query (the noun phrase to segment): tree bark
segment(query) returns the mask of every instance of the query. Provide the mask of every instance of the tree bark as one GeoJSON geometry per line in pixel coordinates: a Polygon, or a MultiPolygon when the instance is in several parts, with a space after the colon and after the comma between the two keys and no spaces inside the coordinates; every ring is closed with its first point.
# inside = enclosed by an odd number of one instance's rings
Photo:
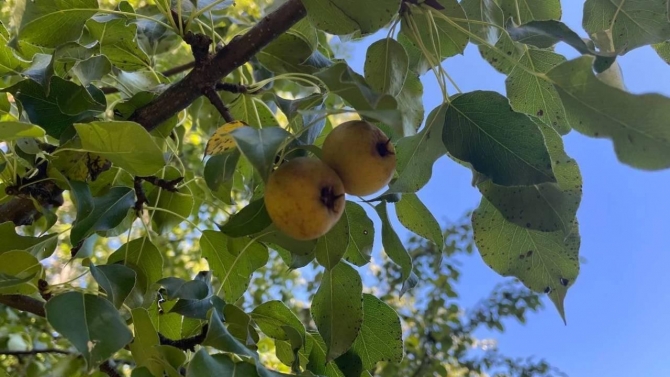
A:
{"type": "Polygon", "coordinates": [[[140,124],[149,132],[178,112],[186,108],[200,96],[206,88],[211,88],[233,71],[248,61],[265,46],[289,29],[306,15],[306,11],[300,0],[288,0],[273,12],[261,20],[243,36],[234,39],[201,65],[196,65],[187,76],[170,87],[153,101],[144,107],[137,110],[129,119],[140,124]]]}

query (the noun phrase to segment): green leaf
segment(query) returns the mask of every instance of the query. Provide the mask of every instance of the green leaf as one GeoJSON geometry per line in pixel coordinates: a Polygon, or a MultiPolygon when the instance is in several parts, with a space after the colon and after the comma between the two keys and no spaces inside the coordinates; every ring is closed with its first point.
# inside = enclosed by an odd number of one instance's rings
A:
{"type": "Polygon", "coordinates": [[[329,360],[327,357],[328,348],[325,342],[319,334],[315,332],[310,332],[308,335],[308,340],[311,339],[312,347],[308,359],[307,369],[321,376],[321,375],[329,377],[345,377],[345,376],[334,361],[329,360]]]}
{"type": "Polygon", "coordinates": [[[92,37],[99,41],[102,54],[107,57],[112,64],[122,70],[127,71],[134,71],[151,66],[148,56],[144,53],[135,40],[137,28],[137,24],[128,24],[125,18],[114,19],[106,22],[100,22],[94,18],[85,23],[92,37]]]}
{"type": "MultiPolygon", "coordinates": [[[[501,31],[493,25],[503,27],[505,23],[503,12],[495,0],[462,0],[461,5],[466,14],[468,20],[486,22],[491,25],[484,25],[476,23],[470,23],[469,26],[472,33],[476,34],[479,38],[483,39],[493,46],[500,37],[501,31]]],[[[481,43],[473,38],[472,43],[479,45],[481,43]]]]}
{"type": "Polygon", "coordinates": [[[72,72],[84,86],[87,86],[93,82],[98,81],[111,72],[112,67],[108,58],[104,55],[98,55],[76,63],[72,69],[72,72]]]}
{"type": "Polygon", "coordinates": [[[241,94],[230,103],[229,108],[230,113],[233,117],[236,120],[244,122],[248,125],[257,128],[279,126],[279,124],[273,113],[264,102],[253,96],[241,94]]]}
{"type": "Polygon", "coordinates": [[[206,162],[204,170],[204,176],[207,186],[211,191],[213,195],[227,203],[231,204],[231,192],[233,184],[233,180],[239,159],[241,155],[239,150],[235,149],[226,153],[213,156],[206,162]]]}
{"type": "Polygon", "coordinates": [[[372,34],[390,22],[392,18],[399,10],[400,2],[393,0],[368,0],[364,3],[347,0],[311,0],[303,3],[307,11],[307,17],[312,24],[317,28],[330,34],[341,35],[352,34],[359,31],[362,35],[372,34]]]}
{"type": "Polygon", "coordinates": [[[202,235],[199,242],[202,253],[202,258],[206,259],[211,269],[220,282],[224,300],[228,302],[234,302],[242,296],[248,287],[253,272],[267,263],[268,257],[268,251],[263,245],[251,240],[242,239],[232,244],[227,236],[220,232],[206,230],[202,235]]]}
{"type": "Polygon", "coordinates": [[[666,41],[655,44],[652,45],[653,48],[660,57],[668,64],[670,64],[670,41],[666,41]]]}
{"type": "Polygon", "coordinates": [[[579,273],[579,261],[578,252],[580,244],[580,239],[576,222],[571,232],[567,234],[561,230],[550,232],[543,232],[522,227],[507,221],[500,212],[483,197],[479,208],[473,213],[472,218],[475,242],[485,263],[502,276],[513,276],[518,278],[525,286],[534,291],[548,293],[552,301],[556,306],[561,316],[565,320],[565,315],[563,302],[568,288],[573,284],[579,273]]]}
{"type": "Polygon", "coordinates": [[[269,174],[274,164],[275,158],[280,148],[291,135],[285,129],[278,127],[271,127],[260,129],[245,126],[233,130],[231,134],[235,140],[240,151],[249,161],[260,174],[263,179],[267,180],[269,174]]]}
{"type": "MultiPolygon", "coordinates": [[[[650,44],[659,43],[670,39],[670,24],[667,4],[665,1],[645,0],[630,1],[622,0],[587,0],[584,5],[583,24],[584,29],[591,35],[602,32],[606,32],[610,36],[614,51],[622,55],[635,48],[650,44]]],[[[598,46],[606,50],[610,46],[598,46]]]]}
{"type": "Polygon", "coordinates": [[[114,164],[133,175],[148,176],[152,175],[165,166],[162,150],[154,141],[148,132],[139,124],[126,121],[99,121],[83,124],[76,124],[75,127],[81,139],[83,150],[96,153],[110,160],[114,164]]]}
{"type": "Polygon", "coordinates": [[[305,333],[305,327],[292,311],[281,301],[273,300],[262,303],[254,308],[250,315],[259,328],[268,336],[277,340],[290,340],[289,336],[284,328],[286,326],[297,330],[304,339],[305,333]]]}
{"type": "Polygon", "coordinates": [[[397,103],[392,95],[376,93],[373,89],[369,87],[365,80],[362,76],[355,72],[344,62],[339,62],[315,74],[319,78],[325,83],[329,91],[339,96],[354,108],[360,112],[379,112],[393,114],[398,113],[396,124],[388,124],[399,131],[402,131],[401,119],[397,110],[397,103]]]}
{"type": "MultiPolygon", "coordinates": [[[[305,257],[300,259],[306,263],[309,263],[314,257],[315,248],[318,240],[299,241],[288,236],[276,228],[275,224],[272,224],[257,235],[259,241],[272,244],[291,253],[295,257],[305,257]]],[[[304,265],[299,266],[290,266],[293,268],[303,267],[304,265]]]]}
{"type": "Polygon", "coordinates": [[[353,352],[357,354],[361,359],[364,370],[372,370],[379,361],[387,361],[393,363],[401,363],[403,356],[403,348],[402,331],[399,317],[397,313],[387,304],[373,295],[367,294],[363,294],[363,320],[360,333],[352,347],[353,352]]]}
{"type": "Polygon", "coordinates": [[[357,266],[362,266],[370,262],[372,249],[374,242],[375,229],[372,220],[368,217],[366,212],[360,205],[347,200],[345,207],[345,214],[349,224],[349,242],[344,255],[345,260],[357,266]]]}
{"type": "Polygon", "coordinates": [[[422,83],[418,76],[411,73],[407,76],[401,91],[396,98],[402,119],[402,136],[406,136],[415,135],[423,120],[424,116],[423,96],[424,92],[422,83]]]}
{"type": "Polygon", "coordinates": [[[286,32],[280,35],[264,48],[257,54],[258,60],[262,64],[268,69],[278,74],[292,72],[312,73],[316,70],[302,64],[314,53],[318,43],[317,32],[307,19],[303,19],[286,32]]]}
{"type": "Polygon", "coordinates": [[[252,320],[250,315],[236,305],[226,304],[223,309],[223,316],[227,325],[228,331],[247,346],[251,347],[255,347],[260,339],[257,331],[252,325],[252,320]]]}
{"type": "Polygon", "coordinates": [[[380,202],[375,208],[382,222],[382,244],[385,252],[393,262],[401,268],[401,281],[404,283],[410,276],[412,272],[412,259],[399,237],[391,225],[388,215],[387,207],[385,202],[380,202]]]}
{"type": "Polygon", "coordinates": [[[496,48],[492,48],[487,44],[479,44],[479,50],[481,55],[491,66],[501,73],[508,75],[519,63],[519,61],[525,52],[526,48],[524,45],[514,42],[507,32],[502,32],[494,47],[496,48]]]}
{"type": "Polygon", "coordinates": [[[422,237],[431,241],[441,250],[444,243],[444,239],[441,228],[437,221],[426,206],[423,203],[416,194],[410,193],[402,195],[402,200],[395,203],[396,213],[401,224],[406,228],[422,237]]]}
{"type": "MultiPolygon", "coordinates": [[[[35,256],[26,251],[18,250],[3,252],[0,256],[0,275],[5,278],[0,287],[0,294],[20,294],[27,295],[35,293],[38,279],[42,277],[43,268],[35,256]]],[[[2,242],[6,242],[4,238],[2,242]]]]}
{"type": "Polygon", "coordinates": [[[230,217],[226,223],[218,228],[225,234],[231,237],[241,237],[260,232],[269,226],[272,222],[267,212],[263,198],[260,198],[252,202],[230,217]]]}
{"type": "Polygon", "coordinates": [[[85,217],[78,216],[76,221],[72,228],[70,235],[70,240],[72,245],[76,245],[81,241],[94,232],[109,230],[114,228],[120,224],[125,218],[130,208],[134,205],[135,199],[134,191],[127,187],[112,187],[104,196],[93,198],[93,207],[85,217]]]}
{"type": "Polygon", "coordinates": [[[160,344],[160,339],[147,310],[143,308],[136,308],[131,311],[132,315],[134,331],[134,340],[129,346],[133,358],[138,366],[145,366],[155,375],[159,375],[163,373],[163,369],[157,361],[150,360],[157,356],[154,347],[160,344]]]}
{"type": "Polygon", "coordinates": [[[98,296],[71,291],[53,297],[45,304],[46,317],[51,326],[70,341],[84,357],[89,368],[96,366],[122,348],[132,340],[132,334],[119,313],[110,302],[98,296]]]}
{"type": "Polygon", "coordinates": [[[636,168],[648,170],[657,170],[670,167],[670,129],[666,125],[670,112],[670,98],[657,94],[647,94],[639,95],[631,94],[605,84],[594,75],[591,68],[593,61],[593,57],[585,56],[563,63],[546,74],[554,84],[564,104],[570,123],[574,129],[588,136],[613,139],[615,151],[620,161],[636,168]]]}
{"type": "Polygon", "coordinates": [[[350,232],[348,219],[345,211],[336,224],[324,235],[317,240],[315,252],[317,261],[328,270],[332,270],[340,261],[347,250],[350,240],[350,232]]]}
{"type": "MultiPolygon", "coordinates": [[[[518,26],[508,25],[507,30],[512,40],[529,45],[545,49],[550,48],[558,42],[564,42],[576,49],[580,54],[597,56],[594,66],[597,72],[602,72],[611,66],[615,61],[616,54],[607,50],[596,51],[593,46],[586,43],[591,41],[582,39],[578,34],[561,22],[553,20],[547,20],[543,21],[534,21],[518,26]]],[[[528,67],[539,72],[545,73],[545,71],[535,69],[532,65],[528,65],[528,67]]],[[[523,65],[529,63],[521,61],[523,65]]]]}
{"type": "MultiPolygon", "coordinates": [[[[531,74],[517,65],[509,75],[506,81],[507,95],[511,106],[515,111],[533,115],[537,117],[563,135],[568,133],[571,129],[566,116],[565,110],[558,93],[550,81],[531,74]]],[[[566,60],[563,56],[550,51],[531,49],[527,49],[519,63],[530,68],[533,72],[545,73],[566,60]]]]}
{"type": "Polygon", "coordinates": [[[0,239],[4,241],[0,243],[0,255],[9,251],[18,250],[23,250],[28,252],[40,260],[50,257],[53,253],[58,242],[58,233],[47,234],[39,237],[24,236],[16,234],[15,225],[11,221],[0,223],[0,239]]]}
{"type": "Polygon", "coordinates": [[[366,54],[364,73],[365,79],[372,89],[379,93],[388,94],[396,96],[400,93],[406,78],[409,66],[409,58],[403,46],[392,38],[387,38],[376,41],[368,47],[366,54]]]}
{"type": "Polygon", "coordinates": [[[61,44],[79,39],[86,21],[98,11],[98,4],[96,0],[20,0],[17,5],[18,19],[16,23],[18,27],[18,36],[21,40],[35,45],[47,47],[55,47],[61,44]]]}
{"type": "Polygon", "coordinates": [[[407,193],[416,192],[428,183],[432,175],[432,167],[436,160],[446,154],[446,150],[441,138],[444,125],[444,119],[448,105],[441,104],[430,112],[423,128],[420,132],[412,136],[401,138],[396,145],[397,169],[399,177],[389,185],[388,193],[407,193]]]}
{"type": "Polygon", "coordinates": [[[255,367],[251,364],[244,362],[234,362],[229,355],[221,353],[210,356],[204,348],[198,351],[190,362],[186,372],[187,377],[213,376],[246,377],[253,377],[258,376],[255,367]]]}
{"type": "MultiPolygon", "coordinates": [[[[435,66],[448,57],[463,53],[469,41],[470,36],[443,18],[465,20],[466,16],[464,10],[456,0],[436,0],[445,9],[437,10],[424,4],[420,6],[411,6],[410,11],[403,14],[400,33],[407,37],[416,49],[425,50],[433,59],[428,61],[428,67],[435,66]]],[[[466,22],[451,20],[463,29],[468,30],[470,25],[466,22]]]]}
{"type": "Polygon", "coordinates": [[[529,1],[513,0],[501,0],[499,2],[504,14],[504,18],[507,19],[511,18],[518,24],[523,24],[537,20],[560,20],[562,13],[560,0],[529,1]]]}
{"type": "Polygon", "coordinates": [[[4,43],[0,47],[0,74],[3,75],[11,74],[14,75],[18,75],[27,68],[30,66],[30,62],[24,60],[17,56],[14,51],[11,47],[4,43]]]}
{"type": "Polygon", "coordinates": [[[125,266],[116,264],[95,266],[91,262],[90,270],[93,277],[102,289],[106,292],[108,300],[114,304],[115,308],[120,309],[128,295],[130,294],[135,285],[136,279],[136,275],[135,271],[125,266]]]}
{"type": "MultiPolygon", "coordinates": [[[[209,324],[209,329],[207,333],[206,338],[202,344],[206,346],[213,347],[222,351],[232,353],[253,359],[256,366],[257,375],[261,377],[278,377],[287,375],[268,370],[260,361],[258,354],[246,347],[234,337],[230,333],[223,324],[217,311],[213,310],[210,315],[209,324]]],[[[245,369],[244,365],[237,366],[246,372],[242,376],[254,376],[252,371],[245,369]]]]}
{"type": "Polygon", "coordinates": [[[28,116],[31,122],[38,125],[44,129],[48,135],[59,138],[64,131],[75,123],[89,119],[105,110],[104,98],[95,98],[83,87],[54,75],[51,81],[49,95],[45,94],[44,88],[32,80],[24,80],[10,87],[2,90],[12,93],[28,116]]]}
{"type": "Polygon", "coordinates": [[[338,263],[333,269],[324,271],[321,284],[313,298],[311,308],[311,315],[327,347],[326,363],[345,353],[351,346],[358,335],[363,318],[362,303],[362,283],[359,273],[347,263],[338,263]]]}
{"type": "Polygon", "coordinates": [[[6,141],[10,141],[15,140],[21,138],[28,138],[30,137],[41,138],[45,136],[45,132],[43,129],[36,125],[25,123],[10,121],[12,122],[0,122],[0,140],[6,141]]]}
{"type": "Polygon", "coordinates": [[[582,180],[579,168],[576,162],[565,153],[562,140],[558,134],[548,126],[540,124],[552,161],[553,168],[557,178],[557,183],[545,183],[529,186],[502,186],[494,184],[487,180],[479,184],[478,187],[486,199],[510,222],[524,228],[548,232],[562,230],[566,235],[574,229],[575,216],[581,200],[582,188],[582,180]]]}
{"type": "Polygon", "coordinates": [[[479,173],[491,178],[494,183],[505,185],[528,185],[556,181],[543,137],[537,125],[528,117],[511,109],[507,98],[495,92],[483,91],[476,91],[455,96],[447,108],[442,135],[443,141],[450,155],[471,165],[479,173]]]}
{"type": "Polygon", "coordinates": [[[131,296],[136,292],[142,295],[147,293],[152,284],[161,279],[163,272],[163,259],[162,255],[156,246],[148,238],[137,238],[122,245],[109,256],[107,263],[109,265],[118,263],[131,268],[135,271],[137,280],[131,296]]]}

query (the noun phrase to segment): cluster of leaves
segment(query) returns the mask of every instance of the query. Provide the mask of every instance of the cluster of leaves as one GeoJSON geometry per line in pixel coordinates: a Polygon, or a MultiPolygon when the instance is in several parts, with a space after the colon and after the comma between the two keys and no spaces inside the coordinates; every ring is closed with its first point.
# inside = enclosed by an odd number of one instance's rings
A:
{"type": "MultiPolygon", "coordinates": [[[[12,23],[0,25],[0,73],[4,78],[0,105],[1,175],[0,239],[0,295],[42,295],[48,324],[77,349],[86,370],[110,368],[110,361],[130,351],[134,376],[220,375],[279,376],[278,368],[299,375],[361,376],[405,361],[400,317],[387,301],[365,291],[360,267],[369,265],[376,231],[380,233],[389,268],[393,294],[401,297],[427,276],[420,257],[406,248],[390,222],[388,206],[393,206],[401,225],[435,245],[430,251],[440,257],[448,246],[437,222],[415,193],[431,179],[433,163],[444,154],[473,171],[473,182],[482,194],[482,202],[472,215],[473,238],[484,261],[501,275],[516,277],[533,292],[547,293],[563,317],[565,296],[579,274],[579,235],[576,213],[580,202],[582,181],[577,163],[565,153],[561,137],[574,129],[589,136],[611,138],[620,161],[643,170],[670,168],[670,130],[664,123],[670,99],[659,95],[635,95],[622,91],[615,57],[649,43],[666,59],[670,27],[665,1],[586,0],[583,25],[592,38],[584,41],[560,21],[560,0],[524,3],[513,0],[371,0],[357,3],[341,0],[291,0],[294,24],[285,34],[254,27],[273,5],[249,1],[187,0],[100,4],[95,0],[15,0],[11,5],[12,23]],[[398,165],[395,179],[379,197],[365,202],[349,198],[341,222],[319,240],[297,242],[274,228],[263,205],[264,182],[278,164],[297,155],[319,154],[321,141],[338,120],[359,115],[384,129],[396,146],[398,165]],[[199,99],[153,128],[131,121],[138,108],[162,99],[164,90],[194,64],[189,45],[195,35],[214,42],[208,48],[233,42],[250,29],[265,42],[261,51],[211,88],[221,92],[199,99]],[[276,254],[289,269],[319,269],[308,317],[300,318],[283,302],[248,289],[254,273],[270,262],[276,254]],[[440,63],[464,51],[469,42],[477,45],[483,57],[507,77],[507,97],[493,91],[447,94],[447,82],[452,80],[440,63]],[[362,76],[333,54],[332,35],[344,40],[363,38],[385,28],[388,36],[369,45],[362,76]],[[445,102],[424,116],[422,76],[431,71],[437,78],[445,102]],[[60,279],[48,266],[70,266],[91,276],[80,288],[60,279]],[[257,351],[265,338],[276,348],[277,368],[269,368],[257,351]],[[552,48],[562,40],[584,55],[568,62],[552,48]],[[16,209],[37,208],[40,215],[15,223],[8,213],[16,209]],[[381,220],[381,229],[375,229],[371,216],[381,220]],[[253,308],[244,303],[261,298],[253,308]]],[[[443,324],[443,333],[468,333],[473,325],[449,326],[449,312],[436,297],[426,309],[443,324]]],[[[433,330],[426,330],[435,348],[425,349],[419,361],[451,354],[450,336],[435,338],[433,330]]],[[[522,318],[525,307],[536,308],[535,298],[502,295],[509,305],[504,312],[522,318]]],[[[470,366],[480,370],[504,361],[491,358],[470,366]]],[[[471,322],[489,324],[486,309],[471,322]]],[[[450,274],[439,268],[444,281],[450,274]]]]}

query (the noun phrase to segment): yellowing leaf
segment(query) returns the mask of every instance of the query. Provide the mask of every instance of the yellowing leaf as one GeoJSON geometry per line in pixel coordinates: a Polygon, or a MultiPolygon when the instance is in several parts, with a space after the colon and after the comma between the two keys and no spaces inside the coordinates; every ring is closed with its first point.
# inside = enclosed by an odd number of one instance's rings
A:
{"type": "Polygon", "coordinates": [[[210,155],[217,155],[228,151],[236,147],[235,139],[230,134],[231,131],[246,125],[243,121],[234,121],[225,124],[216,130],[207,143],[205,151],[205,156],[210,155]]]}

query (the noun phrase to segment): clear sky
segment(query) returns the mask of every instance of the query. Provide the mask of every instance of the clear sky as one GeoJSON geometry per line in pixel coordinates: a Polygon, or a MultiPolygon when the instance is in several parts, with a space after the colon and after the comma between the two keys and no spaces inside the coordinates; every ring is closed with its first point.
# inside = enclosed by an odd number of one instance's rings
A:
{"type": "MultiPolygon", "coordinates": [[[[579,162],[584,182],[583,200],[578,215],[582,240],[580,254],[587,262],[582,265],[580,276],[569,292],[566,301],[567,327],[561,320],[550,301],[545,297],[545,310],[530,316],[526,326],[509,320],[504,334],[481,332],[482,337],[495,337],[502,352],[511,356],[521,357],[534,356],[544,358],[572,377],[621,376],[670,377],[670,359],[668,355],[670,336],[670,290],[665,279],[670,265],[670,171],[650,172],[636,170],[617,162],[610,140],[588,138],[574,131],[564,138],[568,154],[579,162]]],[[[466,211],[476,208],[481,194],[471,185],[471,172],[443,156],[435,165],[431,182],[418,193],[441,224],[460,218],[466,211]]],[[[670,67],[658,57],[650,47],[636,49],[619,59],[627,88],[634,93],[655,92],[670,96],[670,67]]],[[[476,48],[470,44],[464,55],[448,59],[443,65],[464,92],[482,89],[505,93],[504,76],[492,69],[480,56],[476,48]]],[[[459,288],[465,306],[475,303],[486,295],[501,278],[484,264],[476,254],[464,260],[464,274],[459,288]]],[[[587,35],[581,26],[583,1],[563,0],[563,21],[582,36],[587,35]]],[[[441,96],[431,73],[423,77],[426,114],[439,104],[441,96]]],[[[350,65],[361,74],[366,49],[379,35],[354,44],[350,65]]],[[[578,56],[569,46],[559,45],[556,50],[570,58],[578,56]]],[[[403,228],[395,220],[396,230],[403,228]]],[[[405,240],[407,233],[399,232],[405,240]]]]}

